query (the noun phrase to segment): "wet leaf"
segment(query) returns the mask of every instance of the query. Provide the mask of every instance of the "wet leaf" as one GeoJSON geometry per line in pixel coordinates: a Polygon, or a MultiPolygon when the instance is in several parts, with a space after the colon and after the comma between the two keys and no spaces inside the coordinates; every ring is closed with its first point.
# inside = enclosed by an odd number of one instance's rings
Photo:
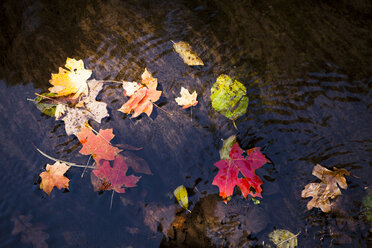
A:
{"type": "Polygon", "coordinates": [[[331,204],[330,200],[341,194],[341,192],[338,186],[346,190],[347,186],[345,175],[351,175],[348,171],[344,169],[340,169],[333,167],[334,171],[329,170],[319,164],[315,165],[312,174],[322,180],[320,183],[313,183],[307,184],[301,194],[302,198],[313,197],[313,199],[307,203],[307,207],[308,211],[314,207],[320,208],[323,212],[327,212],[331,211],[332,204],[331,204]]]}
{"type": "MultiPolygon", "coordinates": [[[[56,116],[55,115],[56,106],[59,104],[55,102],[45,101],[45,98],[38,96],[33,100],[36,106],[42,113],[52,117],[56,116]]],[[[42,96],[51,97],[52,98],[56,96],[58,94],[54,93],[43,93],[42,96]]]]}
{"type": "Polygon", "coordinates": [[[65,123],[65,127],[67,135],[75,134],[78,133],[88,120],[92,119],[101,124],[101,119],[109,116],[107,109],[107,104],[103,102],[96,101],[96,98],[99,92],[102,90],[103,86],[102,82],[94,80],[88,80],[89,92],[89,96],[83,97],[79,104],[79,105],[84,107],[66,107],[66,114],[62,119],[65,123]]]}
{"type": "Polygon", "coordinates": [[[223,159],[215,163],[214,165],[219,168],[218,174],[215,177],[212,184],[219,187],[220,195],[227,202],[232,195],[234,190],[235,186],[239,186],[244,197],[246,198],[249,194],[255,197],[262,197],[261,194],[262,190],[260,185],[264,182],[255,174],[255,170],[259,168],[265,164],[270,162],[260,151],[260,147],[253,148],[246,151],[247,155],[245,157],[241,155],[245,152],[239,146],[237,142],[232,145],[232,147],[228,159],[223,159]],[[240,172],[243,176],[242,178],[238,177],[240,172]],[[254,193],[251,189],[254,189],[254,193]]]}
{"type": "Polygon", "coordinates": [[[78,98],[82,94],[88,95],[87,79],[91,76],[92,72],[93,71],[84,69],[84,64],[82,60],[78,60],[67,58],[65,66],[67,70],[60,67],[58,74],[52,74],[52,78],[49,82],[54,86],[48,89],[51,93],[55,93],[59,96],[65,96],[69,95],[74,94],[73,98],[78,98]]]}
{"type": "Polygon", "coordinates": [[[148,164],[144,159],[139,157],[128,151],[125,151],[121,153],[123,157],[123,158],[126,162],[133,170],[134,172],[139,173],[150,175],[152,175],[151,169],[150,168],[148,164]]]}
{"type": "Polygon", "coordinates": [[[184,106],[183,107],[183,109],[185,109],[189,107],[196,106],[198,102],[197,100],[196,102],[197,96],[197,94],[195,90],[191,95],[189,92],[186,88],[182,87],[181,88],[181,92],[180,90],[181,97],[174,98],[178,105],[184,106]]]}
{"type": "Polygon", "coordinates": [[[270,233],[269,236],[270,240],[279,248],[293,248],[297,246],[297,235],[295,235],[289,231],[284,229],[277,229],[270,233]]]}
{"type": "Polygon", "coordinates": [[[65,164],[66,163],[56,162],[55,164],[51,165],[47,164],[46,168],[46,172],[41,172],[40,176],[42,180],[40,185],[40,189],[42,189],[49,195],[53,188],[56,187],[59,189],[66,188],[68,188],[68,184],[70,180],[66,177],[64,175],[70,167],[65,164]]]}
{"type": "Polygon", "coordinates": [[[223,141],[223,146],[219,152],[220,154],[220,158],[221,160],[226,159],[230,159],[229,155],[233,145],[234,144],[236,143],[236,135],[233,135],[228,138],[224,140],[223,141]]]}
{"type": "Polygon", "coordinates": [[[191,66],[200,65],[204,65],[203,61],[199,58],[197,54],[192,50],[192,48],[189,43],[181,41],[176,43],[173,42],[173,47],[175,50],[181,57],[186,64],[191,66]]]}
{"type": "Polygon", "coordinates": [[[19,215],[20,216],[16,216],[12,217],[11,221],[14,223],[14,227],[12,231],[12,235],[16,235],[20,233],[22,234],[21,237],[21,242],[24,243],[32,243],[33,247],[38,248],[48,248],[48,244],[44,241],[49,238],[49,233],[48,235],[45,231],[44,233],[45,226],[40,224],[31,224],[30,222],[32,218],[31,216],[19,215]]]}
{"type": "Polygon", "coordinates": [[[157,79],[152,77],[151,73],[146,68],[141,77],[142,77],[141,84],[137,83],[137,85],[133,87],[133,81],[129,87],[127,82],[123,83],[124,92],[123,92],[125,96],[130,96],[130,98],[118,111],[128,114],[132,114],[130,118],[134,118],[138,116],[142,113],[146,113],[149,117],[151,115],[153,108],[153,104],[160,98],[162,91],[156,91],[157,85],[157,79]]]}
{"type": "Polygon", "coordinates": [[[110,161],[104,160],[100,160],[97,164],[97,169],[93,170],[94,175],[100,180],[101,185],[97,190],[113,190],[118,193],[125,193],[125,189],[131,187],[135,187],[137,183],[141,177],[139,177],[132,175],[127,176],[126,174],[128,169],[128,166],[124,159],[121,155],[116,156],[112,168],[110,165],[110,161]]]}
{"type": "Polygon", "coordinates": [[[190,212],[191,212],[188,208],[189,205],[188,200],[188,196],[186,188],[182,185],[179,185],[173,192],[177,200],[181,207],[190,212]]]}
{"type": "MultiPolygon", "coordinates": [[[[363,207],[362,212],[365,216],[368,222],[370,222],[372,225],[372,189],[368,189],[367,191],[367,195],[363,198],[362,203],[363,207]]],[[[372,228],[371,229],[372,231],[372,228]]]]}
{"type": "Polygon", "coordinates": [[[95,160],[98,165],[101,159],[108,160],[114,160],[116,156],[121,150],[111,145],[110,142],[114,137],[112,129],[100,129],[97,135],[88,127],[83,127],[80,132],[76,134],[77,137],[84,147],[78,152],[84,155],[92,155],[93,159],[95,160]]]}
{"type": "Polygon", "coordinates": [[[222,74],[218,77],[216,82],[213,85],[211,89],[211,95],[212,107],[218,112],[222,114],[228,118],[234,120],[246,113],[246,110],[248,106],[249,99],[246,95],[246,89],[243,84],[234,79],[234,81],[227,75],[222,74]]]}
{"type": "Polygon", "coordinates": [[[157,204],[152,203],[144,207],[144,224],[150,228],[152,232],[157,232],[159,228],[158,228],[160,224],[162,228],[160,229],[167,238],[168,236],[168,232],[175,217],[175,212],[176,208],[175,205],[168,206],[164,206],[159,204],[157,204]]]}

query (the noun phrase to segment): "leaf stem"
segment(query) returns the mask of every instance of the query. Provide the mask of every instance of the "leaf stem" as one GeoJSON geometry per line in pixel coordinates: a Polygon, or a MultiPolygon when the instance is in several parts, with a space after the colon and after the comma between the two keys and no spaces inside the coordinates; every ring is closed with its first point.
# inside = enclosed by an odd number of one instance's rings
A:
{"type": "Polygon", "coordinates": [[[301,232],[300,230],[300,232],[293,236],[287,239],[282,241],[275,245],[277,245],[278,248],[281,244],[282,244],[291,240],[298,236],[301,232]]]}
{"type": "Polygon", "coordinates": [[[110,211],[112,208],[113,199],[114,193],[115,192],[113,189],[112,192],[110,203],[110,211]]]}
{"type": "Polygon", "coordinates": [[[91,127],[87,122],[85,125],[85,126],[89,128],[95,133],[103,139],[109,144],[113,146],[110,141],[109,141],[104,137],[97,131],[91,127]]]}
{"type": "Polygon", "coordinates": [[[97,167],[83,165],[79,165],[74,163],[65,161],[58,159],[52,157],[43,152],[34,145],[35,149],[44,156],[56,162],[59,162],[64,163],[70,166],[78,167],[83,168],[90,168],[94,169],[97,167]]]}
{"type": "Polygon", "coordinates": [[[52,98],[38,94],[39,93],[35,93],[35,95],[36,95],[43,98],[53,101],[54,101],[60,104],[64,105],[69,106],[68,104],[64,103],[52,98]]]}
{"type": "Polygon", "coordinates": [[[82,179],[84,175],[86,171],[86,170],[88,167],[88,165],[92,156],[93,155],[90,155],[87,163],[86,166],[83,171],[81,175],[81,177],[82,179]]]}
{"type": "Polygon", "coordinates": [[[232,120],[234,128],[237,130],[238,130],[238,129],[234,120],[232,120]]]}
{"type": "Polygon", "coordinates": [[[173,116],[172,115],[174,114],[170,113],[162,108],[156,104],[152,102],[154,106],[155,106],[169,115],[173,116]]]}

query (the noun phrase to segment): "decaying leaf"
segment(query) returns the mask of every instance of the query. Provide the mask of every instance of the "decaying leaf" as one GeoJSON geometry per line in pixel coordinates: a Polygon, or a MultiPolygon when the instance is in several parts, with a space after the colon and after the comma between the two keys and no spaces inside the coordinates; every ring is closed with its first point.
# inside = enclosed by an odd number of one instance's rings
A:
{"type": "Polygon", "coordinates": [[[42,180],[40,186],[41,190],[42,189],[49,195],[53,188],[56,187],[59,189],[66,188],[68,188],[68,184],[70,180],[66,177],[64,175],[70,167],[65,164],[60,162],[56,162],[55,164],[51,165],[47,164],[46,168],[46,172],[41,172],[40,176],[42,180]]]}
{"type": "Polygon", "coordinates": [[[132,114],[131,118],[134,118],[138,116],[142,113],[146,113],[149,117],[151,115],[153,108],[153,104],[160,98],[162,91],[156,91],[157,83],[157,79],[152,77],[151,73],[146,68],[141,77],[142,77],[141,84],[137,83],[138,84],[133,86],[133,82],[129,84],[127,81],[123,83],[124,92],[123,92],[125,96],[130,96],[130,98],[118,111],[128,114],[132,114]]]}
{"type": "Polygon", "coordinates": [[[16,235],[20,233],[22,234],[21,237],[21,242],[24,243],[32,243],[33,247],[38,248],[48,248],[48,244],[44,241],[49,238],[49,233],[48,235],[45,231],[44,233],[45,226],[41,224],[31,224],[30,222],[32,218],[31,216],[19,215],[20,216],[16,216],[12,217],[11,221],[14,223],[14,227],[12,231],[12,235],[16,235]]]}
{"type": "Polygon", "coordinates": [[[212,107],[218,112],[222,114],[231,120],[235,120],[239,117],[246,113],[247,106],[248,108],[249,99],[246,95],[246,89],[243,84],[236,80],[233,81],[228,75],[223,74],[218,77],[216,82],[213,85],[211,89],[211,95],[212,107]]]}
{"type": "Polygon", "coordinates": [[[88,83],[89,89],[89,93],[87,96],[83,97],[79,104],[79,105],[83,107],[66,107],[66,114],[61,118],[65,123],[65,127],[67,135],[75,134],[79,132],[82,127],[84,127],[85,123],[91,119],[101,123],[101,119],[108,116],[107,105],[106,103],[96,101],[96,98],[99,92],[102,90],[103,86],[102,82],[94,80],[89,80],[88,83]]]}
{"type": "Polygon", "coordinates": [[[320,208],[323,212],[327,212],[331,211],[332,204],[331,204],[330,200],[341,194],[341,192],[338,186],[339,186],[343,189],[347,189],[347,185],[345,175],[351,175],[348,171],[344,169],[340,169],[333,167],[334,171],[329,170],[319,164],[317,164],[313,169],[312,174],[322,180],[320,183],[313,183],[307,184],[301,194],[302,198],[313,197],[313,199],[307,203],[307,207],[308,211],[314,207],[320,208]]]}
{"type": "MultiPolygon", "coordinates": [[[[215,163],[214,165],[219,168],[219,172],[215,177],[212,184],[219,187],[220,195],[227,202],[233,193],[235,186],[239,186],[244,197],[246,198],[249,194],[255,197],[262,197],[261,194],[262,190],[260,185],[264,182],[255,174],[255,170],[265,164],[270,162],[260,151],[260,147],[253,148],[246,151],[247,156],[243,156],[244,151],[240,148],[237,142],[232,145],[228,160],[225,158],[215,163]],[[243,176],[242,178],[238,177],[240,172],[243,176]],[[254,193],[251,189],[255,191],[254,193]]],[[[231,142],[224,142],[225,145],[231,146],[231,142]]],[[[225,156],[226,151],[219,153],[225,156]]]]}
{"type": "Polygon", "coordinates": [[[293,248],[297,246],[297,236],[300,234],[295,235],[289,231],[284,229],[277,229],[270,233],[269,236],[270,240],[279,248],[293,248]]]}
{"type": "Polygon", "coordinates": [[[52,78],[49,82],[54,86],[48,89],[51,93],[55,93],[59,96],[65,96],[69,95],[74,94],[73,98],[78,98],[82,94],[88,95],[87,79],[91,76],[92,72],[91,70],[87,70],[84,68],[84,64],[82,60],[78,60],[67,58],[65,66],[67,70],[63,68],[59,68],[59,74],[52,74],[52,78]]]}
{"type": "Polygon", "coordinates": [[[102,187],[97,190],[113,190],[118,193],[125,193],[125,189],[131,187],[135,187],[137,183],[141,177],[139,177],[132,175],[127,176],[126,174],[128,169],[128,166],[124,159],[121,155],[117,155],[114,160],[113,167],[110,166],[110,162],[102,159],[97,165],[97,169],[93,170],[94,175],[98,178],[101,182],[102,187]]]}
{"type": "Polygon", "coordinates": [[[168,237],[168,232],[175,217],[175,212],[176,208],[174,204],[167,207],[159,204],[155,204],[153,203],[146,206],[145,205],[144,212],[144,224],[150,228],[153,232],[157,232],[158,231],[158,227],[161,223],[162,228],[161,230],[166,237],[168,237]]]}
{"type": "Polygon", "coordinates": [[[46,102],[44,97],[50,97],[52,98],[56,96],[58,94],[54,93],[44,93],[32,100],[35,104],[38,109],[43,113],[47,115],[52,117],[56,115],[55,114],[56,107],[58,104],[59,103],[53,102],[49,102],[51,101],[46,102]]]}
{"type": "MultiPolygon", "coordinates": [[[[368,222],[370,222],[371,225],[372,223],[372,189],[368,189],[367,191],[367,195],[363,198],[362,202],[362,206],[363,206],[362,212],[368,222]]],[[[372,228],[371,226],[371,230],[372,232],[372,228]]]]}
{"type": "Polygon", "coordinates": [[[175,189],[174,192],[173,192],[177,200],[181,207],[185,209],[186,210],[191,213],[191,212],[188,208],[189,205],[188,200],[188,196],[186,188],[182,185],[181,185],[175,189]]]}
{"type": "Polygon", "coordinates": [[[197,98],[197,94],[195,90],[191,95],[189,92],[186,88],[182,87],[181,88],[181,92],[180,90],[181,97],[174,98],[178,105],[184,106],[183,107],[183,109],[185,109],[192,106],[196,106],[198,102],[196,99],[197,98]]]}
{"type": "Polygon", "coordinates": [[[191,66],[200,65],[204,65],[203,61],[199,58],[197,54],[192,50],[192,48],[189,43],[182,41],[175,43],[172,40],[173,44],[173,47],[175,50],[181,57],[186,64],[191,66]]]}
{"type": "Polygon", "coordinates": [[[80,132],[76,134],[77,137],[84,147],[78,152],[84,155],[92,155],[93,159],[95,160],[97,164],[102,160],[114,160],[116,156],[121,150],[111,145],[110,142],[115,136],[112,131],[112,129],[103,129],[99,130],[98,135],[94,134],[92,130],[88,127],[83,127],[80,132]]]}

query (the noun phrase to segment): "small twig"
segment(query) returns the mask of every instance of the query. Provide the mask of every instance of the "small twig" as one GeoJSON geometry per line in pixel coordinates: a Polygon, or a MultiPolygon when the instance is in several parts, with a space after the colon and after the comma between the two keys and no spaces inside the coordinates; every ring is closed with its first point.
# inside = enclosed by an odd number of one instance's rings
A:
{"type": "Polygon", "coordinates": [[[103,139],[109,144],[112,145],[110,141],[109,141],[98,132],[94,129],[88,124],[86,122],[85,126],[89,128],[95,133],[103,139]]]}
{"type": "Polygon", "coordinates": [[[114,193],[115,192],[113,189],[112,192],[110,204],[110,211],[112,208],[113,199],[114,193]]]}
{"type": "Polygon", "coordinates": [[[52,98],[38,94],[39,93],[35,93],[35,95],[36,95],[43,98],[53,101],[54,101],[60,104],[64,105],[69,106],[68,104],[64,103],[52,98]]]}
{"type": "Polygon", "coordinates": [[[86,170],[88,167],[88,165],[92,156],[93,155],[90,155],[87,163],[86,166],[83,171],[81,175],[81,177],[82,179],[84,175],[86,170]]]}
{"type": "Polygon", "coordinates": [[[152,102],[154,106],[155,106],[169,115],[173,116],[172,115],[174,114],[170,113],[159,106],[152,102]]]}
{"type": "Polygon", "coordinates": [[[280,242],[277,244],[276,244],[278,248],[281,244],[282,244],[291,240],[298,236],[301,232],[300,230],[300,232],[293,236],[285,240],[280,242]]]}
{"type": "Polygon", "coordinates": [[[83,168],[90,168],[94,169],[97,167],[83,165],[79,165],[74,163],[61,160],[54,158],[46,154],[39,149],[35,146],[34,146],[36,150],[44,156],[54,161],[64,163],[70,166],[78,167],[83,168]]]}

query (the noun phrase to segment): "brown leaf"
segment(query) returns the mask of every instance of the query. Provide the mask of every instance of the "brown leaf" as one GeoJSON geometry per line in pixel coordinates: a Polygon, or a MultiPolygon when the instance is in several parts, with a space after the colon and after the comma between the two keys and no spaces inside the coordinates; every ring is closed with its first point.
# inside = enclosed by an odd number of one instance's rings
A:
{"type": "Polygon", "coordinates": [[[19,215],[20,216],[15,216],[11,219],[14,224],[14,227],[12,231],[12,235],[16,235],[20,233],[22,234],[21,239],[22,243],[32,243],[34,248],[48,248],[48,244],[44,241],[49,238],[49,234],[48,234],[43,231],[45,228],[43,225],[39,224],[34,225],[29,222],[32,218],[31,216],[19,215]]]}
{"type": "Polygon", "coordinates": [[[320,208],[323,212],[327,212],[331,211],[332,203],[331,205],[330,199],[333,199],[337,196],[342,194],[338,186],[346,190],[347,186],[345,175],[347,176],[351,174],[347,170],[334,167],[334,171],[329,170],[319,164],[314,167],[312,174],[322,180],[320,183],[311,183],[305,186],[305,188],[300,195],[304,198],[311,197],[312,195],[313,199],[307,204],[308,211],[314,207],[320,208]]]}

